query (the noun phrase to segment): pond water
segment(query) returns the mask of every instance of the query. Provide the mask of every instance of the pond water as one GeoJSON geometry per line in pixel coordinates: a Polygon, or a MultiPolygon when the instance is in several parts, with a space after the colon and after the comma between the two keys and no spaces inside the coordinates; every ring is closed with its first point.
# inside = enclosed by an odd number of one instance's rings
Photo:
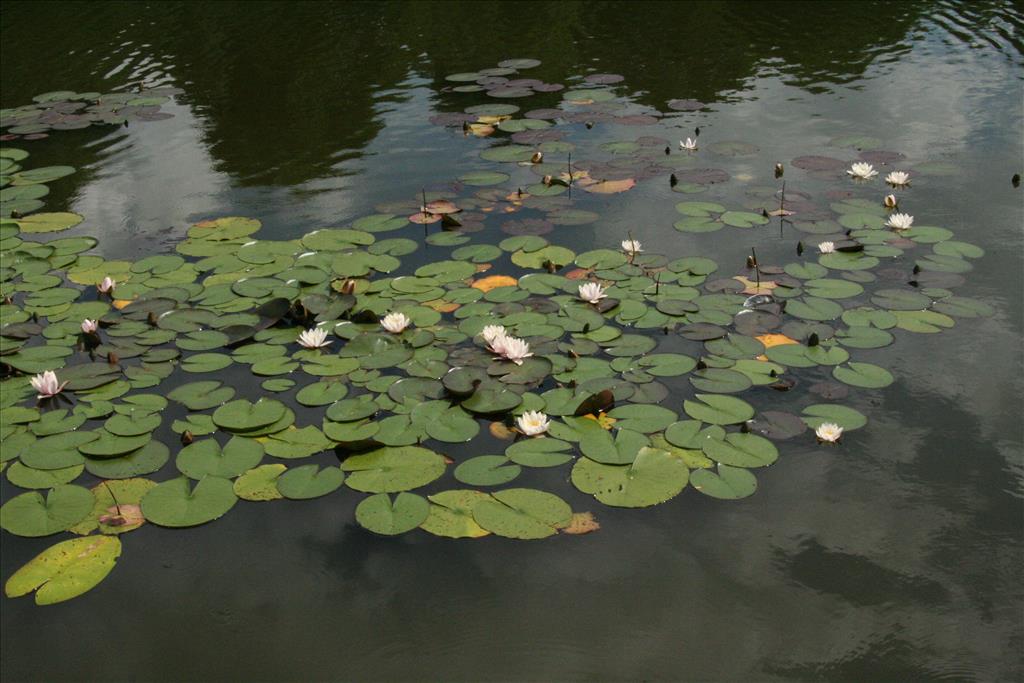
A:
{"type": "MultiPolygon", "coordinates": [[[[1014,3],[294,3],[9,3],[2,5],[2,107],[17,107],[50,90],[121,92],[170,86],[180,90],[161,109],[167,120],[53,131],[45,139],[4,142],[30,151],[32,166],[73,165],[78,172],[50,183],[44,211],[76,211],[86,220],[61,236],[93,235],[104,258],[133,260],[175,250],[193,223],[226,215],[261,220],[260,240],[290,240],[408,203],[417,211],[421,189],[472,198],[479,189],[452,182],[472,171],[509,173],[502,195],[539,182],[533,168],[481,159],[480,152],[507,142],[507,131],[477,138],[436,115],[505,102],[527,111],[561,106],[587,113],[556,125],[580,169],[597,160],[604,178],[638,180],[629,191],[607,194],[572,189],[547,206],[597,213],[584,225],[545,224],[539,212],[468,219],[473,244],[495,244],[517,232],[546,230],[544,238],[579,253],[618,246],[628,233],[668,259],[702,255],[718,261],[720,278],[755,274],[743,266],[753,247],[761,264],[789,264],[800,240],[812,251],[823,233],[794,226],[848,198],[882,202],[887,171],[909,167],[913,178],[899,208],[984,250],[955,294],[986,302],[994,311],[931,335],[896,329],[894,345],[856,351],[856,359],[888,367],[896,381],[882,389],[857,389],[843,400],[870,420],[833,447],[818,445],[810,432],[778,442],[779,462],[757,470],[758,492],[741,500],[716,500],[688,488],[666,504],[637,510],[603,506],[568,483],[568,472],[525,469],[513,485],[547,488],[602,524],[597,533],[524,541],[498,537],[454,540],[416,531],[394,537],[375,535],[356,524],[354,510],[364,496],[347,489],[310,501],[242,502],[215,523],[181,531],[148,524],[125,537],[118,567],[95,589],[69,602],[41,608],[28,597],[2,600],[4,680],[959,680],[1015,680],[1024,675],[1022,610],[1024,433],[1021,420],[1024,253],[1021,193],[1010,181],[1022,168],[1024,17],[1014,3]],[[678,201],[712,202],[746,213],[777,202],[776,161],[784,164],[792,221],[706,232],[676,229],[678,201]],[[490,68],[508,58],[535,58],[541,64],[515,75],[567,87],[508,99],[451,89],[470,82],[445,77],[490,68]],[[862,153],[883,172],[867,186],[842,171],[862,153]],[[614,103],[566,104],[565,91],[596,86],[614,103]],[[792,160],[813,155],[844,160],[842,169],[808,170],[792,160]],[[729,179],[713,183],[694,169],[723,169],[729,179]],[[699,128],[697,152],[678,149],[699,128]]],[[[54,541],[3,534],[0,577],[4,580],[54,541]]],[[[800,413],[820,369],[790,393],[755,387],[752,404],[800,413]]],[[[450,248],[422,242],[437,224],[388,233],[420,241],[405,270],[450,257],[450,248]]],[[[458,462],[505,446],[486,438],[469,446],[437,447],[458,462]]],[[[695,389],[673,377],[663,404],[678,414],[695,389]]],[[[888,287],[905,283],[913,256],[877,274],[888,287]]],[[[674,334],[658,351],[700,354],[700,347],[674,334]]],[[[171,445],[176,438],[167,420],[155,435],[171,445]]],[[[2,501],[22,492],[3,477],[2,501]]],[[[545,162],[570,163],[557,144],[545,162]]],[[[197,378],[173,378],[161,392],[197,378]]],[[[175,477],[173,462],[153,478],[175,477]]]]}

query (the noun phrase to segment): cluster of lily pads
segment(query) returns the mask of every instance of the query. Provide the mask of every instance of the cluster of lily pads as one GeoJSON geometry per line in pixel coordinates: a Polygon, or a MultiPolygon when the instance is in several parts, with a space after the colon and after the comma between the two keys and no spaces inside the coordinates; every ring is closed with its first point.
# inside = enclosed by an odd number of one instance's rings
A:
{"type": "MultiPolygon", "coordinates": [[[[769,264],[737,254],[735,270],[702,256],[659,254],[627,231],[617,243],[580,252],[548,241],[546,233],[599,220],[586,195],[619,193],[695,164],[693,153],[669,154],[651,137],[598,146],[608,159],[553,164],[542,157],[568,153],[575,144],[548,136],[547,140],[490,146],[481,156],[511,171],[477,170],[440,189],[392,203],[347,225],[323,228],[292,240],[260,240],[258,219],[226,216],[193,224],[174,252],[126,262],[87,253],[98,243],[90,236],[53,237],[82,220],[73,213],[37,213],[0,221],[0,363],[4,372],[0,402],[0,467],[11,484],[28,490],[0,506],[0,528],[31,538],[69,532],[83,537],[57,543],[8,579],[7,595],[35,593],[38,604],[62,601],[90,589],[111,570],[122,548],[118,537],[147,523],[182,528],[216,520],[242,500],[310,499],[345,490],[366,495],[356,507],[356,522],[372,532],[388,535],[419,531],[445,537],[533,539],[597,529],[596,519],[551,491],[514,486],[524,468],[540,470],[556,488],[566,481],[600,504],[631,508],[661,504],[690,489],[717,499],[740,499],[756,491],[756,470],[778,460],[777,441],[795,438],[833,442],[866,424],[867,416],[839,401],[853,388],[879,390],[895,381],[889,370],[854,355],[895,342],[895,331],[929,334],[991,311],[984,303],[952,294],[982,250],[935,226],[886,227],[890,211],[874,186],[835,175],[848,184],[823,205],[793,190],[776,210],[777,193],[751,190],[745,207],[687,201],[677,205],[685,233],[790,221],[803,236],[790,263],[769,264]],[[772,409],[774,394],[807,386],[799,414],[772,409]],[[421,266],[401,261],[425,244],[451,251],[421,266]],[[493,225],[508,235],[495,244],[472,237],[493,225]],[[538,183],[516,184],[511,173],[540,175],[538,183]]],[[[595,120],[610,98],[566,99],[564,106],[595,120]]],[[[700,168],[686,183],[724,182],[730,174],[700,168]]],[[[25,161],[25,152],[4,148],[0,157],[25,161]]],[[[555,132],[552,125],[510,132],[555,132]]]]}
{"type": "Polygon", "coordinates": [[[156,88],[140,89],[135,92],[116,92],[112,93],[61,91],[43,93],[33,98],[33,103],[14,108],[0,110],[0,128],[7,131],[0,136],[1,141],[9,141],[18,139],[33,140],[47,137],[51,131],[84,129],[94,125],[128,125],[132,122],[157,121],[169,118],[174,115],[160,110],[161,106],[170,101],[172,96],[181,92],[178,88],[166,86],[156,88]]]}

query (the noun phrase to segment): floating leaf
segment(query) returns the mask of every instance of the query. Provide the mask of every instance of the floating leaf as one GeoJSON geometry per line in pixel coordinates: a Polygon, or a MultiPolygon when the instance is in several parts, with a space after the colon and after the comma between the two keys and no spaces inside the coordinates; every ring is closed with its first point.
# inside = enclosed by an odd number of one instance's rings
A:
{"type": "Polygon", "coordinates": [[[365,454],[351,456],[342,462],[341,468],[350,474],[345,482],[351,489],[372,493],[388,493],[409,490],[427,484],[441,476],[445,469],[445,461],[442,456],[428,449],[415,446],[402,446],[400,447],[384,447],[365,454]]]}
{"type": "Polygon", "coordinates": [[[329,466],[321,469],[315,464],[309,464],[291,468],[276,478],[276,485],[279,492],[286,498],[299,500],[310,499],[320,497],[337,490],[344,482],[344,473],[339,467],[329,466]]]}
{"type": "Polygon", "coordinates": [[[105,578],[113,568],[121,552],[121,544],[118,538],[110,536],[91,536],[86,538],[70,539],[52,546],[38,555],[12,575],[5,584],[5,592],[8,597],[19,597],[36,590],[35,601],[38,605],[56,604],[76,597],[90,590],[105,578]]]}
{"type": "Polygon", "coordinates": [[[592,494],[604,504],[619,507],[645,507],[661,503],[679,494],[685,487],[689,478],[689,470],[683,461],[662,450],[646,447],[641,449],[632,463],[628,465],[611,465],[594,462],[588,458],[580,458],[572,470],[572,482],[581,491],[592,494]]]}
{"type": "Polygon", "coordinates": [[[743,400],[730,396],[706,394],[696,394],[697,401],[684,401],[684,409],[686,413],[695,419],[712,424],[724,425],[742,423],[754,416],[754,409],[743,400]]]}
{"type": "Polygon", "coordinates": [[[36,537],[51,535],[68,529],[83,520],[93,508],[95,500],[92,493],[83,487],[71,485],[58,485],[51,489],[45,497],[41,493],[34,491],[22,494],[8,500],[0,509],[0,527],[9,532],[19,536],[36,537]]]}
{"type": "Polygon", "coordinates": [[[480,501],[473,507],[473,518],[482,528],[501,536],[520,539],[539,539],[555,534],[558,528],[571,522],[572,514],[571,508],[559,496],[536,490],[519,488],[494,492],[490,499],[480,501]]]}
{"type": "Polygon", "coordinates": [[[717,469],[717,473],[709,469],[703,469],[695,470],[691,475],[691,483],[694,488],[704,494],[718,499],[739,499],[747,497],[753,494],[757,487],[756,477],[746,469],[720,464],[717,469]]]}
{"type": "Polygon", "coordinates": [[[161,483],[147,492],[141,499],[142,512],[147,520],[160,526],[175,527],[186,527],[199,525],[219,518],[233,507],[237,500],[231,481],[223,477],[207,476],[191,488],[189,478],[183,476],[161,483]]]}

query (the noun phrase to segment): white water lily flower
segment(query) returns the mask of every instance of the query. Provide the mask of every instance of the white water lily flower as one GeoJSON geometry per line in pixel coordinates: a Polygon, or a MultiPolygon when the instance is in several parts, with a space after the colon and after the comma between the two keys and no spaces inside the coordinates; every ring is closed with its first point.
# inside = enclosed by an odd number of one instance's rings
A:
{"type": "Polygon", "coordinates": [[[910,181],[910,177],[909,173],[902,171],[892,171],[885,177],[885,181],[895,186],[903,186],[908,185],[910,181]]]}
{"type": "Polygon", "coordinates": [[[622,240],[621,244],[622,248],[627,254],[634,255],[643,251],[641,242],[632,239],[622,240]]]}
{"type": "Polygon", "coordinates": [[[513,337],[503,337],[496,341],[500,341],[501,355],[518,365],[522,365],[524,359],[528,357],[533,356],[528,343],[521,339],[513,337]]]}
{"type": "Polygon", "coordinates": [[[814,431],[819,441],[833,443],[838,441],[842,435],[844,429],[835,423],[823,423],[814,431]]]}
{"type": "Polygon", "coordinates": [[[404,314],[399,312],[391,312],[380,320],[382,327],[389,332],[396,334],[400,333],[404,330],[411,324],[411,320],[404,314]]]}
{"type": "Polygon", "coordinates": [[[83,333],[87,334],[91,334],[96,332],[98,328],[98,321],[90,319],[84,319],[81,324],[81,329],[83,333]]]}
{"type": "Polygon", "coordinates": [[[116,285],[116,281],[107,276],[96,286],[98,290],[103,293],[107,293],[111,292],[116,285]]]}
{"type": "Polygon", "coordinates": [[[328,346],[331,342],[327,340],[327,332],[321,328],[311,328],[300,333],[298,339],[298,343],[302,346],[309,349],[316,349],[328,346]]]}
{"type": "Polygon", "coordinates": [[[696,140],[687,137],[685,141],[681,140],[679,143],[680,149],[692,151],[698,149],[696,140]]]}
{"type": "Polygon", "coordinates": [[[883,201],[883,205],[887,208],[896,208],[898,201],[894,194],[890,194],[885,197],[883,201]]]}
{"type": "Polygon", "coordinates": [[[522,433],[528,436],[535,436],[546,432],[549,426],[549,422],[548,418],[543,412],[537,411],[526,411],[516,419],[517,426],[522,433]]]}
{"type": "Polygon", "coordinates": [[[863,162],[857,162],[852,164],[851,169],[847,170],[848,174],[856,178],[863,179],[868,179],[878,174],[878,172],[874,170],[871,164],[863,162]]]}
{"type": "Polygon", "coordinates": [[[583,300],[594,305],[607,296],[604,291],[604,289],[599,283],[593,282],[589,282],[578,286],[579,297],[583,300]]]}
{"type": "Polygon", "coordinates": [[[915,219],[912,215],[903,213],[895,213],[890,216],[885,225],[896,230],[905,230],[911,228],[915,219]]]}
{"type": "Polygon", "coordinates": [[[49,398],[60,393],[69,381],[60,383],[54,371],[46,371],[41,374],[34,376],[30,381],[31,385],[37,392],[37,398],[42,399],[49,398]]]}
{"type": "Polygon", "coordinates": [[[507,332],[503,325],[488,325],[483,328],[480,334],[488,345],[491,345],[496,339],[507,336],[507,332]]]}
{"type": "Polygon", "coordinates": [[[829,241],[825,241],[818,245],[819,252],[823,254],[834,253],[835,251],[835,247],[834,242],[829,241]]]}

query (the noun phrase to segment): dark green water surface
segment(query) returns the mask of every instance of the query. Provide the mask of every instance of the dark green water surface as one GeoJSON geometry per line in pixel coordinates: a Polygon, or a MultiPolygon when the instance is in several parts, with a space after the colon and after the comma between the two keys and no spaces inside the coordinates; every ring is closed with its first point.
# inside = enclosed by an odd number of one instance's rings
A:
{"type": "MultiPolygon", "coordinates": [[[[593,509],[603,527],[597,534],[524,542],[494,537],[459,542],[418,532],[384,539],[355,525],[351,490],[307,502],[241,503],[220,521],[191,530],[145,527],[124,537],[125,550],[114,572],[90,593],[65,604],[37,608],[30,598],[0,599],[2,681],[440,680],[1009,681],[1024,677],[1022,379],[1022,193],[1009,180],[1022,169],[1024,18],[1018,3],[510,3],[6,2],[0,8],[0,107],[16,107],[49,90],[114,91],[171,84],[184,91],[163,108],[175,118],[127,127],[58,131],[45,140],[12,143],[31,151],[34,165],[71,164],[80,171],[52,185],[46,209],[76,211],[87,219],[73,234],[93,234],[106,257],[132,259],[173,249],[191,223],[214,216],[243,215],[263,220],[262,238],[292,239],[321,226],[339,226],[470,171],[494,168],[478,154],[496,141],[430,123],[430,117],[496,99],[447,91],[446,74],[482,69],[513,56],[543,61],[523,76],[570,85],[589,73],[622,74],[616,92],[637,114],[656,109],[670,114],[652,126],[571,125],[568,139],[580,146],[653,134],[674,142],[701,127],[701,143],[734,139],[758,146],[756,155],[714,162],[729,168],[732,179],[693,197],[671,192],[666,178],[647,179],[627,194],[573,199],[602,219],[545,235],[575,250],[618,246],[627,229],[652,249],[676,256],[707,254],[732,271],[755,246],[764,262],[786,263],[799,236],[778,226],[694,236],[674,231],[675,202],[690,199],[742,205],[749,187],[771,185],[774,162],[786,162],[790,191],[823,194],[830,186],[787,165],[798,155],[823,154],[852,160],[857,153],[826,146],[837,135],[872,135],[913,161],[949,161],[955,173],[915,178],[907,210],[987,250],[956,293],[990,302],[997,314],[933,335],[901,334],[895,345],[857,355],[890,368],[898,381],[883,390],[856,392],[849,401],[871,420],[835,449],[818,448],[811,437],[780,443],[780,462],[758,473],[759,491],[743,501],[717,501],[689,490],[667,504],[644,510],[607,509],[567,485],[547,482],[576,509],[593,509]],[[666,102],[689,97],[708,104],[699,112],[670,112],[666,102]]],[[[1,580],[53,543],[2,534],[1,580]]],[[[557,105],[562,92],[511,101],[526,110],[557,105]]],[[[480,243],[505,238],[498,216],[488,218],[480,243]]],[[[3,500],[19,491],[3,480],[3,500]]],[[[665,404],[679,412],[682,395],[665,404]]]]}

